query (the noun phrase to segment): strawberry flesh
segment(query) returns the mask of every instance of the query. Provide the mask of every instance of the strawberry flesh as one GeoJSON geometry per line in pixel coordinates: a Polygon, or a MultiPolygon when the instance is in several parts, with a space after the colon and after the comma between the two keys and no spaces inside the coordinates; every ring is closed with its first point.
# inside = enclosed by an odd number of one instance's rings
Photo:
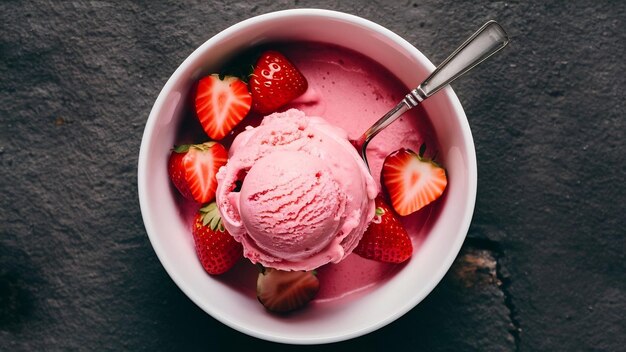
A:
{"type": "Polygon", "coordinates": [[[402,148],[388,155],[384,161],[381,174],[382,181],[387,191],[393,207],[399,215],[404,216],[412,213],[424,207],[439,198],[443,193],[447,185],[446,171],[441,167],[432,161],[425,159],[411,150],[402,148]]]}
{"type": "Polygon", "coordinates": [[[205,203],[214,199],[217,186],[216,175],[220,167],[226,164],[228,156],[226,149],[219,143],[211,141],[201,144],[177,146],[171,153],[168,163],[168,173],[174,185],[184,197],[199,203],[205,203]]]}
{"type": "Polygon", "coordinates": [[[212,74],[201,79],[198,83],[195,101],[196,114],[204,130],[209,137],[215,140],[220,140],[226,136],[248,113],[251,107],[252,98],[245,83],[238,78],[233,76],[226,76],[222,79],[216,74],[212,74]]]}

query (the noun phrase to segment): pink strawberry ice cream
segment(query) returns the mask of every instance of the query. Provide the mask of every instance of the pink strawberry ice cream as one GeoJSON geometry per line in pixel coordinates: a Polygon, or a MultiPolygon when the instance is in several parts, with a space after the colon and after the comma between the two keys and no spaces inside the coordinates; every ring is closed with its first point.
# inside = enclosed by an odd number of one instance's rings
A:
{"type": "MultiPolygon", "coordinates": [[[[337,46],[308,42],[272,43],[270,48],[284,54],[306,77],[309,89],[304,94],[280,110],[296,109],[308,117],[302,118],[304,129],[294,128],[294,122],[278,129],[270,117],[258,128],[245,126],[259,126],[263,117],[252,112],[222,142],[230,151],[230,164],[221,169],[217,198],[225,224],[238,240],[245,244],[245,253],[252,261],[281,268],[316,268],[320,289],[315,299],[317,303],[330,304],[358,298],[400,271],[403,266],[368,260],[356,255],[347,255],[360,237],[361,229],[349,228],[358,215],[349,216],[349,210],[367,209],[366,203],[371,203],[372,189],[380,189],[380,173],[384,159],[390,153],[400,148],[419,150],[422,143],[427,145],[427,154],[437,151],[439,143],[427,112],[423,106],[410,110],[374,138],[368,146],[368,159],[373,177],[374,187],[357,156],[347,157],[352,151],[346,144],[346,131],[350,139],[355,139],[401,100],[409,89],[419,82],[412,82],[407,86],[384,67],[361,54],[337,46]],[[306,189],[310,185],[322,202],[312,203],[302,212],[301,219],[315,223],[315,227],[299,226],[297,221],[289,218],[271,223],[271,219],[280,219],[280,213],[254,215],[270,208],[272,200],[268,193],[254,191],[275,184],[294,157],[289,151],[304,155],[292,164],[306,174],[298,185],[287,182],[275,193],[283,195],[285,214],[293,211],[299,203],[308,204],[307,196],[315,193],[306,189]],[[319,183],[310,176],[319,164],[311,161],[319,158],[304,156],[306,151],[315,149],[331,156],[325,166],[330,172],[321,174],[319,183]],[[313,134],[340,146],[332,147],[313,141],[305,144],[305,131],[323,131],[313,134]],[[301,229],[310,241],[300,241],[286,233],[288,228],[301,229]],[[271,150],[289,153],[283,164],[275,154],[278,165],[272,165],[271,150]],[[244,201],[244,191],[249,196],[258,193],[257,204],[244,201]],[[348,201],[332,196],[336,191],[353,197],[348,201]],[[280,229],[275,242],[270,239],[273,228],[280,229]],[[298,241],[289,252],[290,238],[298,241]],[[273,131],[288,131],[270,138],[273,131]],[[266,171],[255,160],[269,165],[266,171]],[[323,215],[314,217],[313,207],[323,215]],[[323,174],[332,176],[320,181],[323,174]],[[366,189],[359,191],[359,182],[366,189]],[[310,214],[310,219],[306,220],[303,214],[310,214]],[[345,229],[340,236],[338,229],[345,229]],[[339,209],[336,215],[331,209],[339,209]],[[323,230],[333,228],[332,233],[323,230]],[[326,262],[335,264],[320,265],[326,262]]],[[[430,230],[430,224],[436,217],[444,203],[440,202],[425,211],[420,211],[399,219],[412,238],[414,250],[419,251],[430,230]]],[[[256,292],[250,282],[257,280],[259,270],[243,261],[219,278],[222,282],[254,297],[256,292]]],[[[179,130],[176,144],[187,144],[206,139],[206,135],[198,125],[196,113],[189,112],[179,130]]],[[[192,223],[197,213],[197,204],[178,197],[179,208],[187,223],[192,223]]],[[[366,226],[369,216],[362,210],[360,226],[366,226]]]]}
{"type": "Polygon", "coordinates": [[[347,133],[342,129],[329,124],[323,118],[306,116],[301,110],[293,109],[265,117],[260,126],[248,129],[238,135],[231,146],[228,164],[218,172],[217,202],[226,228],[244,247],[244,256],[256,263],[282,270],[311,270],[328,263],[337,263],[351,253],[358,243],[374,214],[374,199],[378,191],[376,184],[348,139],[347,133]]]}

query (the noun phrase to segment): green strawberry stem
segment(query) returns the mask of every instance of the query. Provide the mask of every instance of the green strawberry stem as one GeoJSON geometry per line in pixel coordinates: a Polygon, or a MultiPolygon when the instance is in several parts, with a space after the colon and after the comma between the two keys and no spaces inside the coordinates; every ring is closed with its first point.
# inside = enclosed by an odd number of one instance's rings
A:
{"type": "Polygon", "coordinates": [[[223,232],[225,231],[220,214],[219,213],[218,208],[216,202],[212,202],[199,210],[202,214],[202,222],[204,226],[208,225],[211,230],[223,232]]]}

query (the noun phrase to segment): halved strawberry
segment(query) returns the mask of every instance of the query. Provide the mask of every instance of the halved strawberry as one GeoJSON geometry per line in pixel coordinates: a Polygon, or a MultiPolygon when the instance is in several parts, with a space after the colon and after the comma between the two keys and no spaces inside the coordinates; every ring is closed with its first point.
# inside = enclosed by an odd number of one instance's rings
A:
{"type": "Polygon", "coordinates": [[[203,267],[209,274],[216,275],[221,274],[229,270],[239,259],[243,257],[243,249],[241,243],[237,242],[225,229],[223,225],[215,201],[205,207],[201,208],[195,217],[192,231],[197,255],[203,267]]]}
{"type": "Polygon", "coordinates": [[[268,310],[279,313],[286,313],[302,307],[312,300],[319,290],[319,281],[314,271],[285,271],[269,268],[264,268],[257,278],[257,298],[268,310]]]}
{"type": "Polygon", "coordinates": [[[279,108],[288,103],[305,92],[308,87],[308,83],[306,79],[302,74],[285,56],[278,52],[269,50],[263,53],[256,63],[254,70],[249,82],[252,95],[252,99],[253,109],[262,114],[267,114],[275,111],[279,108]]]}
{"type": "Polygon", "coordinates": [[[203,128],[209,137],[215,140],[219,140],[223,138],[246,116],[250,109],[252,98],[245,83],[236,77],[230,76],[226,76],[222,79],[216,74],[212,74],[201,79],[198,84],[195,100],[196,113],[203,128]]]}
{"type": "Polygon", "coordinates": [[[382,181],[388,192],[392,205],[398,214],[403,216],[415,212],[440,197],[445,189],[447,184],[446,170],[432,161],[423,158],[423,150],[419,155],[409,149],[402,148],[387,156],[383,164],[381,176],[382,181]]]}
{"type": "Polygon", "coordinates": [[[402,225],[398,220],[391,209],[380,196],[375,199],[376,211],[376,216],[369,225],[358,245],[354,250],[355,253],[364,258],[391,263],[401,263],[411,257],[413,249],[411,241],[406,231],[402,225]]]}
{"type": "Polygon", "coordinates": [[[202,144],[186,145],[181,145],[174,148],[170,155],[168,162],[168,173],[173,183],[183,196],[199,203],[206,203],[214,199],[217,185],[216,174],[221,166],[226,164],[228,156],[227,149],[217,142],[211,141],[202,144]]]}

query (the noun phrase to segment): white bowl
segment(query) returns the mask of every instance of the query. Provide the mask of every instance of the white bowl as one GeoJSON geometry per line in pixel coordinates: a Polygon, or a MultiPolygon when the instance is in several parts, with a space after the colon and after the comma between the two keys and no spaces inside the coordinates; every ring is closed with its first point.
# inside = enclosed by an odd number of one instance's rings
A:
{"type": "Polygon", "coordinates": [[[204,74],[213,70],[242,50],[268,41],[289,40],[306,40],[333,43],[362,53],[386,67],[408,86],[416,85],[434,69],[434,65],[412,45],[388,29],[362,18],[334,11],[310,9],[298,9],[269,13],[243,21],[219,33],[204,43],[185,60],[169,79],[156,100],[145,127],[138,163],[138,189],[142,215],[148,235],[157,255],[167,272],[184,293],[202,309],[223,323],[246,334],[271,341],[296,344],[330,343],[360,336],[382,327],[398,318],[414,307],[432,291],[452,264],[465,238],[472,217],[476,195],[477,173],[475,151],[469,125],[461,104],[449,86],[426,101],[424,106],[430,117],[440,144],[440,151],[450,176],[445,204],[419,249],[407,264],[385,283],[354,300],[348,300],[340,306],[319,304],[292,319],[277,317],[264,311],[254,296],[237,291],[220,280],[206,274],[197,260],[188,227],[180,215],[166,170],[167,158],[174,142],[189,89],[204,74]]]}

